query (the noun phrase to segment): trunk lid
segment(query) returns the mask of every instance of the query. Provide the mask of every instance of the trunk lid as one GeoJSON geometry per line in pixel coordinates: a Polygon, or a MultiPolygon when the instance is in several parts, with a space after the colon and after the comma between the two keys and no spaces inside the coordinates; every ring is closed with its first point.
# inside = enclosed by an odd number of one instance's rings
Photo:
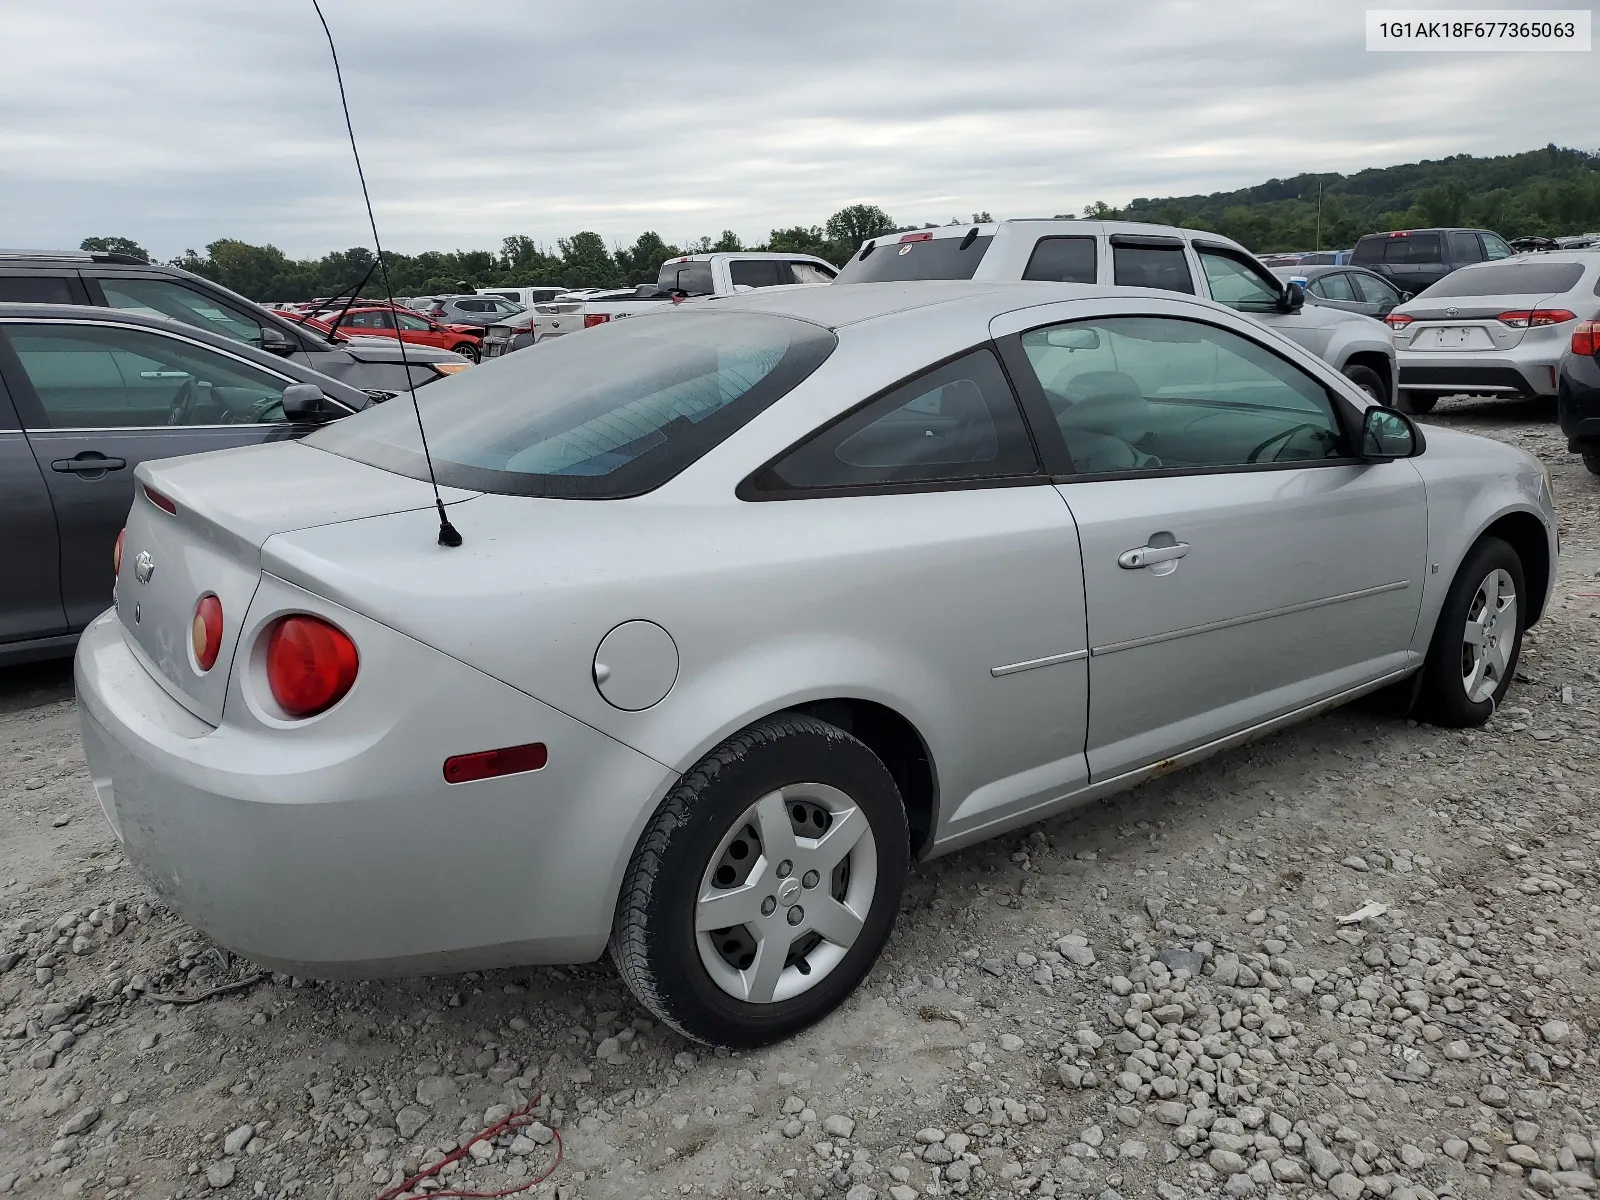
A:
{"type": "Polygon", "coordinates": [[[1406,303],[1396,310],[1412,317],[1414,321],[1406,330],[1410,342],[1399,347],[1419,352],[1504,351],[1519,345],[1526,331],[1497,320],[1500,314],[1510,311],[1524,311],[1545,306],[1546,299],[1536,295],[1503,295],[1429,298],[1425,296],[1406,303]]]}
{"type": "MultiPolygon", "coordinates": [[[[135,498],[128,518],[114,602],[129,644],[168,693],[198,718],[213,725],[220,721],[241,625],[261,575],[261,547],[273,534],[433,506],[430,485],[290,441],[144,463],[136,471],[135,498]],[[208,593],[217,595],[223,615],[220,651],[211,670],[202,672],[192,653],[192,629],[197,602],[208,593]],[[151,491],[171,504],[171,512],[150,495],[151,491]]],[[[447,503],[470,499],[478,493],[441,488],[447,503]]]]}

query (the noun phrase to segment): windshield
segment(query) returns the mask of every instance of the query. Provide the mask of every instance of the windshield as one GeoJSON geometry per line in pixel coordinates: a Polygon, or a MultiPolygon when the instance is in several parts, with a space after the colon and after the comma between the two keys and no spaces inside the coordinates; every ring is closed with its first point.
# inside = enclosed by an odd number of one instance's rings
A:
{"type": "Polygon", "coordinates": [[[835,283],[852,283],[944,279],[971,279],[992,240],[992,235],[980,235],[968,241],[967,237],[939,237],[903,243],[884,238],[877,241],[871,253],[863,259],[859,252],[843,267],[835,283]]]}
{"type": "Polygon", "coordinates": [[[1419,293],[1422,298],[1507,295],[1549,295],[1568,291],[1577,285],[1584,272],[1582,263],[1555,262],[1509,262],[1500,264],[1465,268],[1453,273],[1419,293]]]}
{"type": "MultiPolygon", "coordinates": [[[[683,310],[631,321],[610,323],[436,383],[416,393],[440,484],[504,494],[600,499],[638,495],[664,484],[798,384],[828,357],[838,340],[828,329],[796,319],[771,315],[683,310]]],[[[310,445],[413,478],[428,478],[411,405],[397,402],[323,428],[308,439],[310,445]]]]}

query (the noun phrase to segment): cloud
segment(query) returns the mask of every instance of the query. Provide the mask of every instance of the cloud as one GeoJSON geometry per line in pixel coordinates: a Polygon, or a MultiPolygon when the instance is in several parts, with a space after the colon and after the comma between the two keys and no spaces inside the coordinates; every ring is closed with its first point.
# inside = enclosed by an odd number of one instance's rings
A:
{"type": "MultiPolygon", "coordinates": [[[[673,240],[731,228],[752,240],[779,226],[818,222],[848,202],[876,202],[902,221],[941,221],[982,209],[1017,216],[1076,211],[1088,202],[1226,189],[1310,170],[1351,170],[1455,153],[1510,153],[1549,143],[1588,146],[1592,137],[1592,54],[1374,54],[1364,51],[1364,4],[1137,0],[1119,5],[1015,0],[747,5],[718,0],[592,5],[510,2],[475,7],[403,0],[327,0],[384,240],[397,251],[492,246],[512,232],[547,242],[587,227],[624,243],[650,228],[673,240]]],[[[0,60],[0,196],[8,244],[72,246],[90,233],[132,236],[163,257],[226,235],[309,255],[369,240],[324,42],[308,1],[235,7],[198,0],[56,0],[8,12],[0,60]]]]}

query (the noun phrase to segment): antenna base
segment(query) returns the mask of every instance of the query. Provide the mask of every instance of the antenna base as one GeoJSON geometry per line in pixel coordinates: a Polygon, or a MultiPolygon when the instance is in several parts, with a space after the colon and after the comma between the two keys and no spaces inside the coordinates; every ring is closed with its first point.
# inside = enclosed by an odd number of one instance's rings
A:
{"type": "Polygon", "coordinates": [[[450,547],[461,547],[463,539],[460,534],[448,520],[441,520],[438,536],[438,543],[443,546],[450,547]]]}

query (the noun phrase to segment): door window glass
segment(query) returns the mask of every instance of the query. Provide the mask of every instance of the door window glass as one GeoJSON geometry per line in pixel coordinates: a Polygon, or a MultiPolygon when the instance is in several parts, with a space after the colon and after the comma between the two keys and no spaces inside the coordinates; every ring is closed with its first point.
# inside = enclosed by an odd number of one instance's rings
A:
{"type": "Polygon", "coordinates": [[[1093,237],[1049,237],[1038,240],[1023,274],[1025,280],[1048,281],[1091,284],[1096,282],[1096,243],[1093,237]]]}
{"type": "Polygon", "coordinates": [[[1280,293],[1275,283],[1251,265],[1232,256],[1201,249],[1199,255],[1214,300],[1237,310],[1249,312],[1276,311],[1280,293]]]}
{"type": "Polygon", "coordinates": [[[1471,232],[1461,231],[1454,231],[1449,234],[1449,241],[1452,261],[1457,264],[1481,261],[1483,256],[1477,235],[1471,232]]]}
{"type": "Polygon", "coordinates": [[[732,260],[729,264],[731,282],[735,287],[744,286],[754,288],[774,286],[788,281],[779,277],[779,263],[768,260],[732,260]]]}
{"type": "Polygon", "coordinates": [[[174,319],[229,338],[259,347],[262,339],[260,322],[247,314],[225,306],[208,295],[172,281],[102,276],[99,281],[109,307],[174,319]]]}
{"type": "Polygon", "coordinates": [[[6,332],[41,406],[45,428],[101,428],[249,424],[284,421],[281,399],[287,381],[203,347],[149,331],[105,326],[40,324],[10,326],[6,332]]]}
{"type": "Polygon", "coordinates": [[[1342,272],[1336,272],[1321,276],[1311,282],[1308,289],[1312,294],[1324,299],[1339,301],[1355,302],[1356,297],[1348,275],[1342,272]]]}
{"type": "Polygon", "coordinates": [[[1195,289],[1184,251],[1182,247],[1120,245],[1113,242],[1114,281],[1117,285],[1144,287],[1193,294],[1195,289]]]}
{"type": "Polygon", "coordinates": [[[1197,322],[1161,317],[1115,317],[1074,323],[1024,333],[1021,342],[1058,422],[1079,475],[1323,460],[1344,455],[1344,439],[1325,390],[1313,379],[1247,337],[1197,322]]]}
{"type": "Polygon", "coordinates": [[[1486,259],[1493,260],[1503,258],[1512,257],[1514,253],[1509,245],[1499,235],[1489,232],[1485,232],[1480,235],[1482,240],[1486,259]]]}
{"type": "Polygon", "coordinates": [[[787,264],[795,283],[815,285],[831,283],[834,276],[816,264],[801,262],[792,262],[787,264]]]}
{"type": "Polygon", "coordinates": [[[1438,233],[1425,233],[1405,234],[1389,234],[1383,245],[1383,259],[1387,264],[1402,265],[1420,265],[1437,264],[1442,261],[1441,239],[1438,233]]]}
{"type": "Polygon", "coordinates": [[[431,327],[428,322],[422,318],[406,314],[395,314],[395,319],[399,322],[401,329],[412,331],[428,331],[431,327]]]}
{"type": "Polygon", "coordinates": [[[63,277],[25,275],[0,277],[0,302],[62,304],[77,304],[70,281],[63,277]]]}
{"type": "Polygon", "coordinates": [[[388,327],[388,322],[384,319],[388,314],[368,311],[349,314],[341,322],[341,327],[362,330],[380,329],[388,327]]]}
{"type": "Polygon", "coordinates": [[[1375,275],[1357,273],[1351,276],[1364,301],[1379,304],[1399,304],[1399,293],[1375,275]]]}
{"type": "Polygon", "coordinates": [[[903,385],[814,436],[764,472],[757,486],[767,491],[967,480],[1031,475],[1040,469],[1014,396],[992,352],[980,349],[903,385]]]}

